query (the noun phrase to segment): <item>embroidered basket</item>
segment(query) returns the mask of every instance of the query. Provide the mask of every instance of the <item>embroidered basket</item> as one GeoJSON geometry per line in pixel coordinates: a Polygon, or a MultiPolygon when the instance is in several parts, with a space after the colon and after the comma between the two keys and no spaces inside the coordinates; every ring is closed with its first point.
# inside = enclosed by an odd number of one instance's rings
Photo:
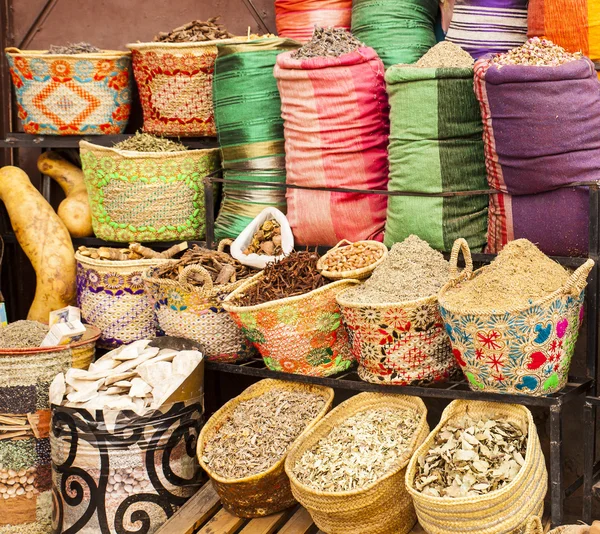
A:
{"type": "Polygon", "coordinates": [[[468,380],[471,390],[540,396],[560,391],[567,383],[569,370],[584,312],[583,308],[586,279],[594,264],[593,260],[588,260],[573,273],[565,285],[549,295],[524,307],[511,309],[498,313],[476,313],[466,310],[453,308],[445,301],[446,294],[451,288],[484,272],[487,266],[473,272],[473,265],[468,244],[464,239],[458,239],[454,245],[450,260],[454,278],[443,287],[439,295],[440,312],[453,347],[453,354],[468,380]],[[460,275],[456,275],[458,256],[461,249],[465,258],[466,267],[460,275]]]}
{"type": "Polygon", "coordinates": [[[225,299],[223,306],[230,314],[245,336],[251,341],[261,354],[266,365],[270,370],[314,376],[330,376],[348,369],[354,361],[348,341],[348,336],[341,319],[341,313],[336,301],[336,294],[359,282],[355,280],[344,280],[331,283],[303,295],[281,299],[253,306],[238,306],[235,302],[237,297],[250,287],[260,281],[262,274],[245,282],[225,299]]]}
{"type": "Polygon", "coordinates": [[[456,400],[447,406],[442,415],[440,422],[413,455],[407,468],[405,481],[407,489],[413,500],[420,525],[429,534],[463,534],[470,532],[481,534],[521,534],[532,516],[542,516],[548,484],[546,466],[537,431],[531,412],[524,406],[489,402],[456,400]],[[429,451],[434,442],[434,438],[449,421],[464,416],[467,412],[472,417],[500,417],[521,427],[527,428],[528,435],[525,462],[516,476],[510,483],[500,489],[481,496],[472,496],[459,498],[437,497],[426,495],[416,490],[414,485],[419,459],[429,451]]]}
{"type": "Polygon", "coordinates": [[[138,88],[144,117],[144,131],[155,135],[187,137],[216,136],[213,106],[212,89],[214,66],[218,51],[217,44],[235,42],[236,38],[216,41],[185,43],[165,43],[161,42],[141,43],[133,43],[126,45],[132,51],[133,71],[138,88]]]}
{"type": "Polygon", "coordinates": [[[80,141],[81,160],[92,213],[92,224],[95,235],[101,239],[116,242],[145,241],[172,241],[200,239],[204,237],[205,227],[204,186],[202,178],[219,168],[219,149],[197,150],[188,150],[177,152],[145,152],[125,151],[80,141]]]}
{"type": "Polygon", "coordinates": [[[75,252],[77,268],[77,304],[81,309],[81,314],[84,321],[97,327],[102,333],[98,343],[99,347],[111,349],[140,339],[150,339],[155,338],[159,330],[152,305],[145,292],[143,281],[143,272],[149,268],[171,260],[161,259],[150,259],[126,261],[95,260],[75,252]]]}
{"type": "Polygon", "coordinates": [[[316,524],[323,532],[335,534],[408,534],[416,523],[416,516],[414,506],[405,486],[405,471],[412,453],[428,435],[427,410],[421,398],[401,395],[391,395],[376,393],[361,393],[342,403],[311,429],[298,439],[289,451],[285,465],[286,472],[290,479],[293,495],[308,510],[316,524]],[[408,449],[404,456],[398,458],[388,473],[371,484],[361,489],[341,492],[326,492],[314,489],[298,481],[293,472],[296,462],[321,439],[328,435],[339,424],[360,412],[377,408],[408,409],[417,412],[419,419],[418,426],[410,441],[408,449]]]}
{"type": "Polygon", "coordinates": [[[295,443],[303,437],[329,410],[333,402],[334,390],[328,387],[268,379],[260,381],[246,389],[242,394],[229,401],[210,418],[203,428],[198,439],[197,455],[201,466],[209,476],[226,510],[239,517],[258,517],[270,515],[295,505],[296,501],[291,491],[289,479],[284,469],[287,452],[271,467],[265,472],[239,479],[226,479],[214,473],[203,461],[204,450],[207,440],[231,415],[240,403],[264,394],[273,389],[279,389],[316,394],[324,398],[325,404],[321,411],[297,439],[295,443]]]}
{"type": "Polygon", "coordinates": [[[49,54],[45,51],[23,51],[13,47],[5,49],[16,95],[18,114],[25,132],[30,134],[63,135],[119,134],[125,130],[130,114],[132,94],[130,67],[131,61],[129,52],[109,51],[71,55],[49,54]]]}

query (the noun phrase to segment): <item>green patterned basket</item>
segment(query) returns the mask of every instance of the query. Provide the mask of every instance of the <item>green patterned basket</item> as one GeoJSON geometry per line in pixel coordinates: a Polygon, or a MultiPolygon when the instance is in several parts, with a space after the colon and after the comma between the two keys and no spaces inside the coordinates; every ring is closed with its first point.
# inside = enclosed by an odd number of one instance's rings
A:
{"type": "Polygon", "coordinates": [[[205,215],[203,178],[219,168],[220,162],[218,149],[199,150],[189,150],[177,152],[145,152],[125,151],[81,141],[80,146],[82,165],[92,213],[92,223],[94,232],[98,238],[113,242],[190,240],[203,238],[205,230],[205,215]]]}

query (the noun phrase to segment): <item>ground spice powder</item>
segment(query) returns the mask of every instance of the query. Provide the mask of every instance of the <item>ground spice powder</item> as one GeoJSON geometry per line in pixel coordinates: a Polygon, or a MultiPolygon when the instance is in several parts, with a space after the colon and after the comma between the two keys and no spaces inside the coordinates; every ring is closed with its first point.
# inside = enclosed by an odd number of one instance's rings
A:
{"type": "Polygon", "coordinates": [[[449,41],[443,41],[432,47],[424,56],[419,59],[415,65],[405,65],[411,67],[415,66],[421,68],[471,68],[474,63],[473,57],[459,46],[449,41]]]}

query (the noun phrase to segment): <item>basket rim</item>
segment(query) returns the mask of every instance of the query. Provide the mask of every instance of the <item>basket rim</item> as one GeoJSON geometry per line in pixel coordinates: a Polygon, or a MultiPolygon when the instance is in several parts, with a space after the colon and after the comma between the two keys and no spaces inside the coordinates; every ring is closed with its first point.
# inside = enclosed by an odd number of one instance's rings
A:
{"type": "Polygon", "coordinates": [[[113,153],[131,159],[140,159],[157,158],[164,159],[178,157],[191,154],[194,155],[206,155],[217,152],[220,148],[194,149],[166,152],[144,152],[129,150],[124,150],[95,144],[84,140],[79,140],[79,149],[86,149],[92,151],[113,153]]]}
{"type": "Polygon", "coordinates": [[[389,253],[387,246],[381,242],[373,240],[360,240],[343,245],[342,246],[343,240],[325,254],[319,258],[316,266],[321,275],[327,278],[335,280],[344,279],[351,279],[354,277],[359,277],[375,270],[387,257],[389,253]],[[353,245],[359,243],[374,244],[384,251],[383,256],[371,264],[362,268],[345,271],[331,271],[321,268],[326,258],[335,251],[345,247],[353,245]]]}
{"type": "Polygon", "coordinates": [[[358,489],[336,492],[328,492],[315,489],[300,482],[292,471],[292,458],[307,440],[308,434],[302,441],[297,441],[288,452],[285,465],[285,471],[291,482],[306,492],[314,495],[333,498],[338,497],[349,497],[364,494],[382,482],[396,475],[409,464],[412,457],[421,445],[416,443],[425,429],[429,430],[427,424],[427,409],[421,397],[398,394],[362,392],[343,402],[318,421],[316,425],[311,429],[311,435],[315,434],[319,427],[339,414],[349,410],[343,420],[347,419],[363,411],[370,409],[371,404],[384,400],[393,404],[410,404],[416,409],[420,409],[420,420],[409,443],[410,446],[404,454],[398,458],[392,469],[370,484],[358,489]]]}
{"type": "Polygon", "coordinates": [[[46,347],[18,348],[11,349],[11,348],[0,349],[0,357],[15,355],[35,355],[48,353],[59,352],[69,349],[73,349],[81,347],[91,343],[95,343],[101,336],[101,331],[93,325],[85,324],[86,331],[81,340],[65,345],[61,345],[46,347]]]}
{"type": "Polygon", "coordinates": [[[158,264],[162,264],[169,261],[174,261],[170,258],[157,258],[120,261],[122,260],[105,260],[95,259],[81,255],[80,251],[75,251],[75,257],[76,261],[98,267],[100,266],[111,267],[134,267],[132,266],[149,267],[154,266],[158,264]]]}
{"type": "Polygon", "coordinates": [[[234,44],[253,43],[258,41],[275,40],[289,40],[291,39],[279,36],[267,37],[259,37],[251,39],[243,35],[231,38],[223,39],[219,39],[208,41],[204,41],[168,42],[159,42],[151,41],[131,43],[127,43],[125,46],[131,50],[140,50],[162,48],[162,47],[175,49],[180,48],[202,48],[202,47],[234,44]]]}
{"type": "Polygon", "coordinates": [[[294,446],[304,435],[326,416],[333,402],[335,394],[333,388],[314,384],[301,384],[321,395],[325,400],[325,404],[323,408],[290,445],[288,449],[280,459],[268,469],[262,472],[237,479],[233,479],[225,478],[216,474],[206,465],[202,459],[202,454],[208,432],[207,430],[210,419],[220,417],[228,410],[225,410],[231,406],[256,397],[261,395],[253,395],[254,390],[258,384],[269,385],[269,390],[274,389],[283,385],[288,389],[298,385],[292,381],[273,379],[264,379],[248,387],[239,395],[235,397],[222,406],[219,410],[215,412],[203,427],[198,437],[198,441],[196,449],[196,455],[200,465],[206,472],[210,478],[220,483],[228,484],[251,483],[273,473],[283,465],[294,446]]]}
{"type": "Polygon", "coordinates": [[[130,51],[110,50],[103,50],[99,52],[93,52],[73,54],[55,54],[51,53],[47,50],[21,50],[16,47],[6,47],[4,50],[7,55],[14,56],[25,56],[37,57],[42,56],[48,59],[66,59],[82,58],[89,59],[105,59],[113,57],[117,57],[118,58],[131,55],[130,51]]]}

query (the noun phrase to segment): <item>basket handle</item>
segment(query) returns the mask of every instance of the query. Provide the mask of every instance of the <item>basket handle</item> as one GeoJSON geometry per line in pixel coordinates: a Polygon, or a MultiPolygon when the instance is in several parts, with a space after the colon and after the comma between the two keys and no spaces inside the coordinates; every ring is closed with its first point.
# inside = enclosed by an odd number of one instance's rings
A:
{"type": "Polygon", "coordinates": [[[458,262],[460,251],[463,254],[465,262],[465,267],[460,275],[470,276],[473,271],[473,263],[470,249],[467,241],[463,238],[459,238],[454,243],[449,261],[450,265],[450,274],[451,278],[455,278],[459,276],[458,269],[458,262]]]}
{"type": "Polygon", "coordinates": [[[541,520],[538,516],[532,516],[527,520],[525,534],[539,534],[543,533],[543,526],[541,520]]]}
{"type": "Polygon", "coordinates": [[[20,54],[21,52],[21,50],[19,48],[15,47],[8,47],[4,49],[5,53],[14,54],[20,54]]]}
{"type": "Polygon", "coordinates": [[[183,285],[189,285],[188,276],[193,273],[200,275],[204,284],[203,289],[206,291],[212,291],[213,287],[212,279],[209,273],[205,268],[200,265],[188,265],[180,274],[178,278],[179,283],[183,285]]]}
{"type": "Polygon", "coordinates": [[[337,243],[331,250],[332,251],[337,249],[341,247],[342,246],[348,245],[352,245],[354,243],[346,239],[343,239],[337,243]]]}
{"type": "Polygon", "coordinates": [[[224,238],[226,239],[222,239],[219,243],[217,249],[218,252],[224,252],[225,247],[231,245],[234,241],[235,240],[228,238],[224,238]]]}
{"type": "Polygon", "coordinates": [[[572,273],[569,279],[563,287],[563,293],[576,297],[584,290],[587,283],[587,278],[594,265],[594,261],[592,259],[588,259],[585,263],[572,273]]]}

